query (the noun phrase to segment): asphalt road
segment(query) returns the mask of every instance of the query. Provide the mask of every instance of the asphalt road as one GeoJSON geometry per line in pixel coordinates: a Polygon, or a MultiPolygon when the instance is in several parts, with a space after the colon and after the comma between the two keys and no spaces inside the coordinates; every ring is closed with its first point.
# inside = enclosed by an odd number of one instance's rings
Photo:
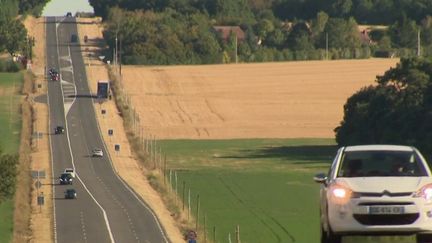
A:
{"type": "Polygon", "coordinates": [[[55,228],[55,242],[148,242],[152,243],[169,242],[155,215],[146,205],[114,172],[109,157],[95,158],[91,156],[91,151],[95,148],[101,148],[106,156],[107,155],[94,114],[93,102],[96,102],[89,90],[82,53],[80,49],[79,43],[71,43],[71,34],[77,34],[76,18],[54,17],[48,17],[46,22],[47,68],[54,68],[60,70],[61,76],[60,81],[48,81],[48,99],[50,118],[50,140],[53,169],[55,228]],[[64,169],[69,167],[75,169],[77,175],[72,185],[59,185],[58,178],[64,169]],[[68,188],[74,188],[77,192],[77,199],[64,199],[64,191],[68,188]],[[64,126],[66,130],[65,134],[54,134],[54,128],[59,125],[64,126]]]}

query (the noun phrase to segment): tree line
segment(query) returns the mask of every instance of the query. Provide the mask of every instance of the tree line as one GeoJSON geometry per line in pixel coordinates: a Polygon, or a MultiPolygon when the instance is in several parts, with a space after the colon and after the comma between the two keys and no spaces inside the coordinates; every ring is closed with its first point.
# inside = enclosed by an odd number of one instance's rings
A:
{"type": "Polygon", "coordinates": [[[122,48],[121,55],[124,62],[130,64],[191,64],[224,63],[239,60],[243,62],[253,62],[295,60],[367,58],[371,56],[390,56],[411,57],[417,55],[417,46],[420,39],[422,55],[430,55],[432,51],[432,11],[430,1],[412,0],[388,1],[352,0],[315,1],[309,0],[275,0],[271,1],[257,0],[154,0],[150,1],[116,0],[90,0],[96,15],[103,16],[107,27],[104,34],[112,54],[115,47],[122,48]],[[214,26],[239,26],[246,37],[240,40],[233,32],[228,39],[213,29],[214,26]],[[391,6],[395,9],[390,20],[381,19],[377,20],[367,17],[358,9],[368,10],[372,9],[376,10],[375,14],[368,13],[376,18],[389,16],[382,6],[391,6]],[[358,24],[372,23],[387,24],[384,28],[376,28],[361,35],[358,24]],[[414,15],[412,6],[420,5],[414,15]],[[411,4],[410,8],[396,8],[411,4]],[[119,40],[116,46],[115,37],[119,40]]]}

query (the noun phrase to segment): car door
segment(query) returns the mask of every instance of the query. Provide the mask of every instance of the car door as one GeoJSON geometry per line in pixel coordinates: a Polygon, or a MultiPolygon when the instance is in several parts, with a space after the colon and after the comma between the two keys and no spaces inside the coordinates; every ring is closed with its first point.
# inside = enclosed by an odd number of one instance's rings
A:
{"type": "Polygon", "coordinates": [[[321,222],[323,226],[328,231],[328,227],[327,222],[328,222],[327,215],[327,207],[328,203],[327,199],[328,185],[333,181],[336,176],[337,172],[337,169],[339,165],[339,162],[344,150],[343,146],[337,152],[335,156],[331,166],[328,172],[326,182],[321,184],[320,193],[320,216],[321,222]]]}

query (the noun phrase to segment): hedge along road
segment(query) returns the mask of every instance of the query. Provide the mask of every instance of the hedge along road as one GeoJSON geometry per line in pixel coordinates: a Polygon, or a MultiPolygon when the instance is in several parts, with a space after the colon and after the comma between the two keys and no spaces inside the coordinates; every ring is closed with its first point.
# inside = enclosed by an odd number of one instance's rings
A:
{"type": "Polygon", "coordinates": [[[143,200],[139,199],[117,176],[113,171],[109,157],[99,158],[93,158],[90,153],[93,148],[102,148],[106,156],[107,154],[101,139],[95,117],[92,103],[93,99],[88,87],[80,47],[75,43],[70,43],[72,34],[77,35],[76,23],[74,18],[48,17],[46,30],[47,46],[47,62],[48,68],[55,68],[61,72],[60,82],[56,81],[49,81],[48,90],[48,96],[50,116],[50,132],[58,125],[64,125],[66,130],[65,134],[51,135],[51,147],[54,178],[58,178],[65,167],[74,167],[78,176],[71,186],[61,186],[56,184],[57,180],[53,181],[54,187],[55,240],[61,242],[168,242],[165,234],[154,214],[146,205],[143,200]],[[73,188],[77,190],[77,200],[63,200],[65,188],[73,188]]]}

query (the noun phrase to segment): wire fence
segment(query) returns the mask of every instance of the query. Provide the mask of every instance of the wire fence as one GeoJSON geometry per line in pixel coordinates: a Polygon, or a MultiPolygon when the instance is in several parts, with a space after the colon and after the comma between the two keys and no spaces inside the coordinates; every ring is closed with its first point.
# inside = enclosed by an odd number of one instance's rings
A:
{"type": "MultiPolygon", "coordinates": [[[[196,238],[197,241],[206,243],[217,242],[217,226],[207,226],[208,219],[206,213],[203,209],[199,192],[194,195],[185,180],[180,180],[178,171],[169,168],[167,164],[167,157],[163,152],[160,142],[155,135],[147,131],[139,114],[133,106],[131,97],[125,90],[118,71],[114,65],[114,69],[109,67],[109,75],[111,82],[111,88],[113,92],[117,107],[122,115],[127,133],[127,136],[132,148],[133,152],[144,165],[149,170],[151,174],[148,178],[150,183],[156,190],[160,192],[172,214],[180,221],[186,222],[182,225],[185,241],[196,238]]],[[[240,227],[238,224],[233,231],[233,235],[228,234],[225,242],[230,242],[240,243],[240,227]]]]}

